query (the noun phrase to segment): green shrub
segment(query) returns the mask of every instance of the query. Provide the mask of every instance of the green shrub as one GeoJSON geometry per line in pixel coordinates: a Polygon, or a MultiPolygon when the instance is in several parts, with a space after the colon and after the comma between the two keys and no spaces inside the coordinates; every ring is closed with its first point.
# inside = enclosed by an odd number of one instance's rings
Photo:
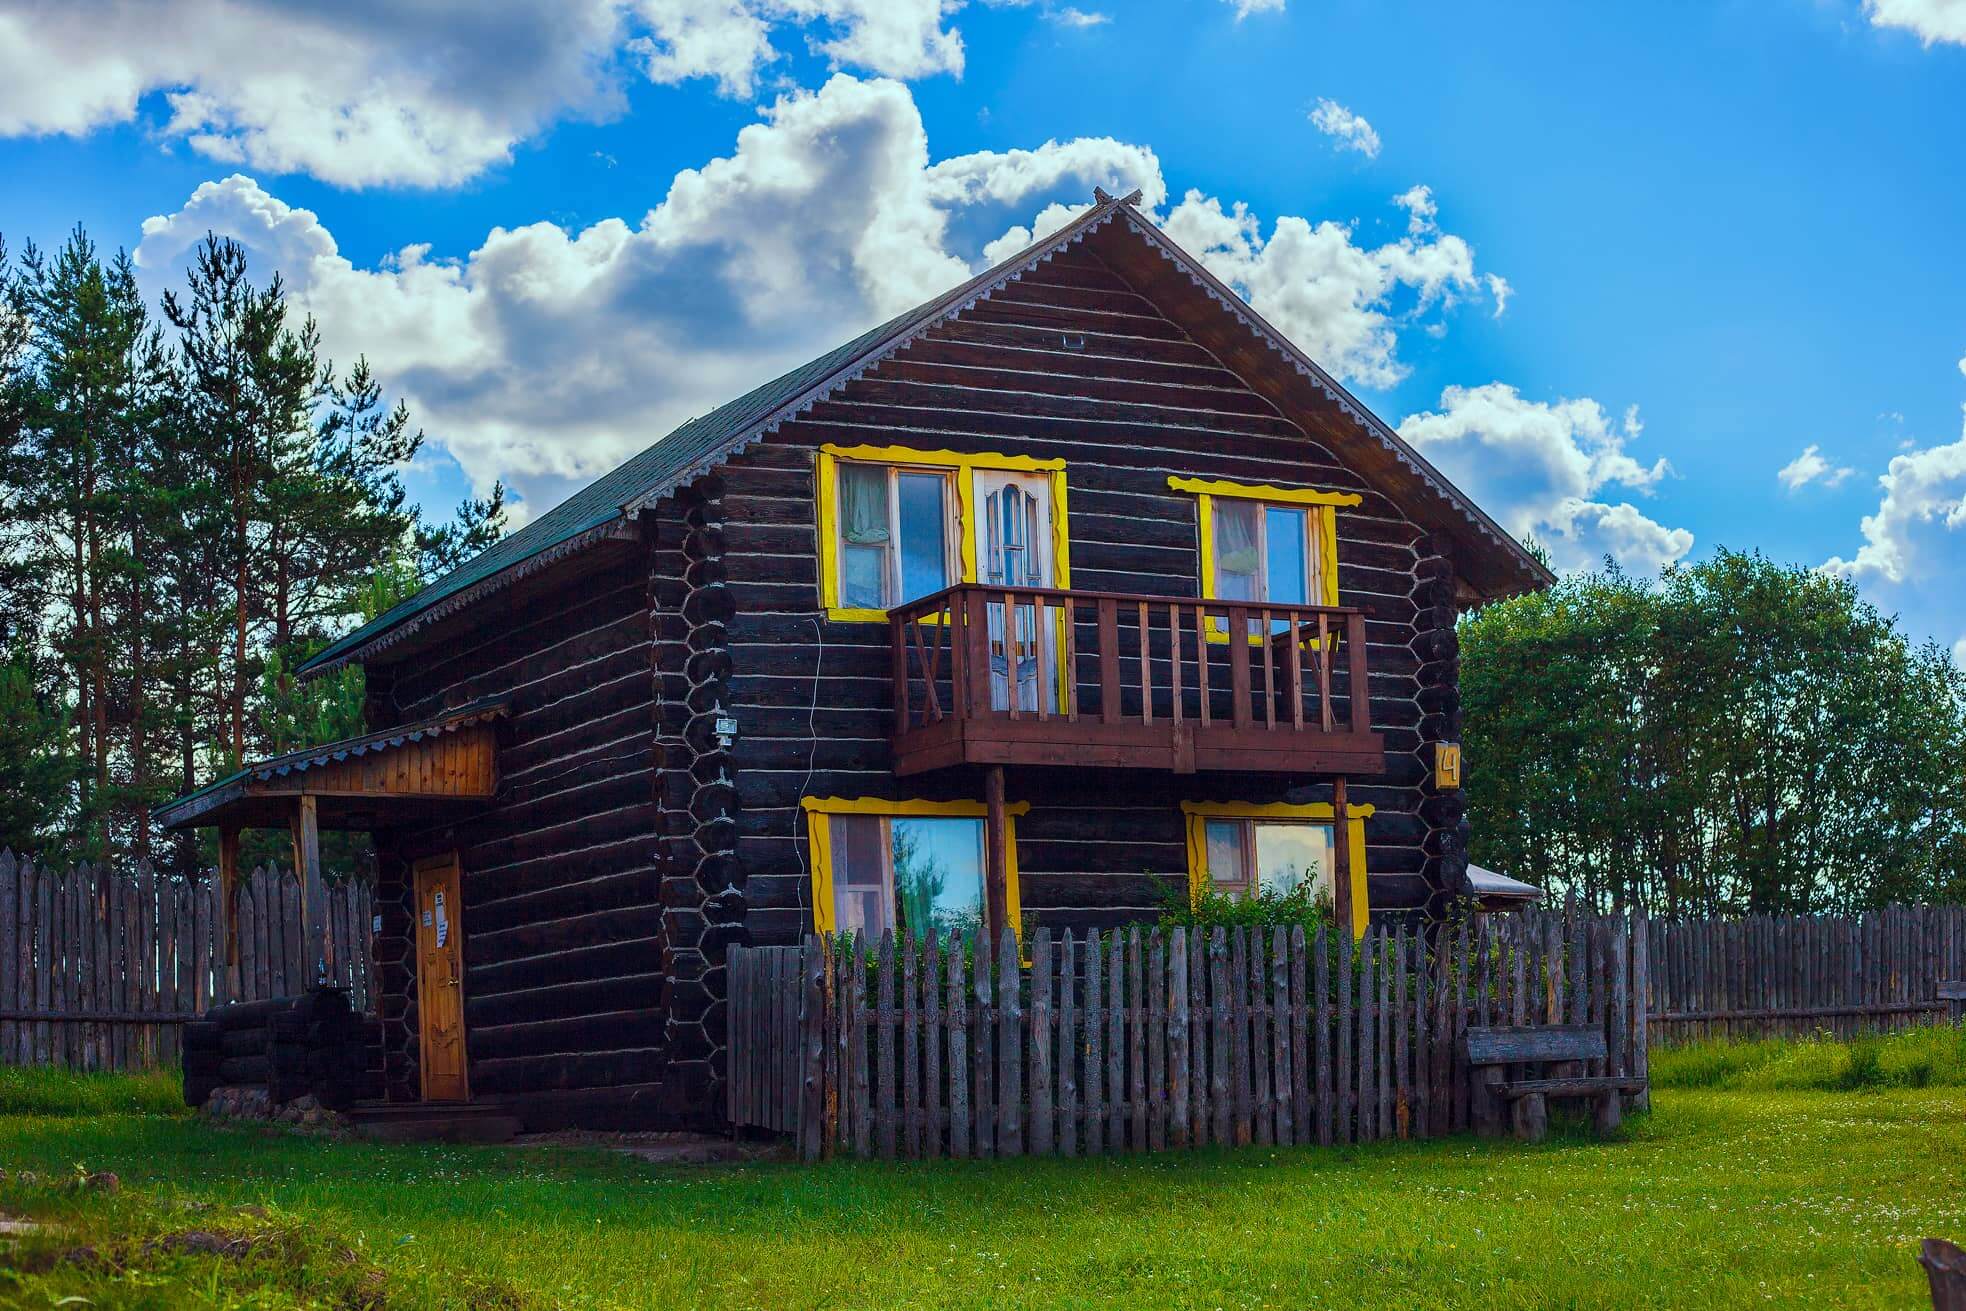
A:
{"type": "Polygon", "coordinates": [[[1163,904],[1158,924],[1164,928],[1182,927],[1206,932],[1218,927],[1303,927],[1307,937],[1314,937],[1319,928],[1331,929],[1335,923],[1331,907],[1317,896],[1314,885],[1302,883],[1284,894],[1266,890],[1249,897],[1232,897],[1210,889],[1192,897],[1187,890],[1158,885],[1163,904]]]}

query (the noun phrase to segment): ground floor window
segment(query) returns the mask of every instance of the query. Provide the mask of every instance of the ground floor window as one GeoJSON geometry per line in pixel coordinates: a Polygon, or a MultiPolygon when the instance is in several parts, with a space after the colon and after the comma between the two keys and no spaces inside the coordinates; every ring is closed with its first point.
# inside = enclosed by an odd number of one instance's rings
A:
{"type": "MultiPolygon", "coordinates": [[[[1332,805],[1324,803],[1302,805],[1189,802],[1182,805],[1186,820],[1190,894],[1212,891],[1238,897],[1266,892],[1287,893],[1308,882],[1325,902],[1332,902],[1336,863],[1332,805]]],[[[1354,933],[1362,931],[1368,913],[1364,832],[1364,822],[1374,811],[1370,805],[1348,806],[1351,853],[1351,894],[1354,933]]]]}
{"type": "MultiPolygon", "coordinates": [[[[960,932],[968,939],[987,929],[985,806],[980,802],[889,801],[882,799],[806,798],[812,867],[813,923],[819,932],[858,932],[868,937],[910,931],[919,936],[960,932]]],[[[1008,852],[1006,886],[1010,925],[1015,930],[1021,915],[1015,848],[1015,817],[1028,809],[1027,802],[1006,807],[1008,852]]]]}

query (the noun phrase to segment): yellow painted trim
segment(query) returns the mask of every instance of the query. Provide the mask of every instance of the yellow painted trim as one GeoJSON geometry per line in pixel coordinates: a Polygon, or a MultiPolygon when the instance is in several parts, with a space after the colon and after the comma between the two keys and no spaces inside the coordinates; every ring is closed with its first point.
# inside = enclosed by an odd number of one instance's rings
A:
{"type": "Polygon", "coordinates": [[[958,505],[958,561],[960,581],[973,582],[977,579],[977,519],[975,511],[974,476],[975,472],[1048,472],[1052,506],[1052,544],[1055,587],[1070,587],[1070,538],[1067,508],[1065,460],[988,452],[970,453],[891,446],[859,445],[849,446],[827,443],[819,447],[816,476],[821,602],[829,620],[848,622],[886,622],[887,610],[842,606],[837,542],[834,529],[837,510],[837,463],[841,460],[953,471],[958,505]]]}
{"type": "MultiPolygon", "coordinates": [[[[1362,504],[1362,498],[1356,494],[1280,488],[1269,485],[1253,485],[1171,476],[1169,488],[1198,494],[1199,575],[1203,599],[1216,599],[1214,498],[1218,496],[1275,503],[1308,505],[1319,508],[1320,598],[1316,604],[1335,606],[1339,604],[1337,545],[1335,506],[1362,504]]],[[[1208,617],[1209,641],[1226,644],[1228,637],[1226,624],[1220,617],[1208,617]]],[[[1261,634],[1250,634],[1251,644],[1262,641],[1261,634]]]]}
{"type": "MultiPolygon", "coordinates": [[[[987,815],[987,803],[978,801],[891,800],[882,798],[825,798],[808,796],[801,799],[801,808],[809,813],[907,816],[983,817],[987,815]]],[[[1029,813],[1030,802],[1006,803],[1006,814],[1014,817],[1029,813]]]]}
{"type": "Polygon", "coordinates": [[[820,448],[821,452],[837,458],[868,462],[933,466],[944,468],[977,468],[1001,471],[1039,472],[1064,470],[1067,462],[1061,457],[1036,457],[988,452],[966,453],[947,450],[925,450],[900,446],[855,445],[850,447],[826,442],[820,448]]]}
{"type": "Polygon", "coordinates": [[[1171,489],[1207,495],[1283,503],[1354,507],[1363,504],[1361,494],[1323,491],[1314,489],[1293,489],[1264,484],[1243,484],[1226,481],[1170,476],[1168,482],[1171,489]]]}
{"type": "MultiPolygon", "coordinates": [[[[836,931],[834,909],[832,855],[829,817],[835,815],[868,815],[888,817],[941,817],[986,818],[988,805],[979,801],[890,800],[881,798],[842,798],[802,797],[801,808],[807,813],[815,932],[828,933],[836,931]]],[[[1029,811],[1031,803],[1024,801],[1005,805],[1007,847],[1005,900],[1012,930],[1021,937],[1022,908],[1015,820],[1029,811]]]]}
{"type": "MultiPolygon", "coordinates": [[[[1179,804],[1185,819],[1188,872],[1191,898],[1197,898],[1210,886],[1206,860],[1205,822],[1209,819],[1288,819],[1331,822],[1335,809],[1331,803],[1288,804],[1284,803],[1198,802],[1186,801],[1179,804]]],[[[1371,804],[1348,805],[1348,821],[1353,859],[1352,874],[1353,937],[1361,938],[1368,929],[1369,911],[1364,822],[1376,812],[1371,804]]]]}

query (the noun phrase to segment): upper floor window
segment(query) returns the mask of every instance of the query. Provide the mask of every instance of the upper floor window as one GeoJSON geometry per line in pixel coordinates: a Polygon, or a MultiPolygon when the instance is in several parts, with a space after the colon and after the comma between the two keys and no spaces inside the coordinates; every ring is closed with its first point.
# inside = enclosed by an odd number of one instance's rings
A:
{"type": "Polygon", "coordinates": [[[1170,488],[1197,493],[1202,595],[1207,598],[1263,604],[1335,606],[1338,602],[1336,538],[1336,507],[1360,505],[1360,495],[1177,477],[1171,477],[1170,488]]]}
{"type": "MultiPolygon", "coordinates": [[[[1222,601],[1251,601],[1257,605],[1337,605],[1339,601],[1339,505],[1358,505],[1363,498],[1354,491],[1312,491],[1306,487],[1272,487],[1262,484],[1235,484],[1209,478],[1169,478],[1170,488],[1196,493],[1195,518],[1201,539],[1201,596],[1222,601]]],[[[1210,617],[1209,626],[1218,642],[1228,635],[1221,617],[1210,617]]],[[[1250,634],[1258,632],[1258,621],[1251,619],[1250,634]]],[[[1281,632],[1285,621],[1271,622],[1281,632]]]]}
{"type": "Polygon", "coordinates": [[[884,609],[949,586],[960,567],[953,550],[957,517],[951,471],[851,462],[838,469],[838,524],[841,602],[847,608],[884,609]]]}
{"type": "Polygon", "coordinates": [[[1066,526],[1064,461],[1031,457],[828,444],[819,450],[817,479],[822,601],[831,619],[880,620],[891,609],[964,580],[1019,586],[1060,587],[1069,586],[1069,534],[1066,526]]]}
{"type": "Polygon", "coordinates": [[[1323,515],[1314,507],[1266,504],[1255,501],[1226,501],[1213,507],[1214,558],[1213,596],[1228,599],[1304,605],[1324,596],[1323,515]]]}

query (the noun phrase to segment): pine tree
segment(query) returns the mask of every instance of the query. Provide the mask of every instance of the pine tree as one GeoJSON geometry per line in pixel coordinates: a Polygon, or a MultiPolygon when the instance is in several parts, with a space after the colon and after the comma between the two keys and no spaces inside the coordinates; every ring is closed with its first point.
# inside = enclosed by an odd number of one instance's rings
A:
{"type": "Polygon", "coordinates": [[[261,661],[253,640],[253,625],[270,610],[269,596],[282,594],[291,584],[289,517],[306,498],[299,471],[307,468],[311,410],[322,385],[317,360],[317,333],[311,320],[297,330],[288,326],[284,286],[276,273],[263,291],[249,282],[245,251],[237,243],[208,234],[197,250],[184,299],[167,290],[161,302],[164,316],[176,330],[181,419],[199,430],[214,478],[225,497],[222,561],[230,591],[228,649],[223,653],[223,750],[235,769],[248,755],[249,699],[258,682],[261,661]]]}
{"type": "Polygon", "coordinates": [[[424,582],[433,581],[488,548],[503,536],[507,525],[506,490],[502,481],[495,481],[490,494],[484,499],[468,497],[460,504],[452,521],[441,526],[418,522],[415,538],[419,572],[424,582]]]}
{"type": "Polygon", "coordinates": [[[134,444],[140,361],[148,320],[128,259],[119,255],[107,268],[79,226],[52,261],[31,246],[23,252],[22,302],[29,316],[34,365],[17,480],[22,512],[31,526],[26,554],[32,568],[54,582],[54,621],[47,635],[64,671],[63,701],[72,707],[77,753],[87,764],[78,781],[76,819],[82,851],[104,855],[113,845],[112,763],[118,726],[112,675],[118,653],[111,628],[113,596],[132,560],[118,548],[124,517],[117,474],[134,444]]]}
{"type": "Polygon", "coordinates": [[[19,648],[0,663],[0,848],[23,854],[60,853],[65,815],[65,800],[73,784],[77,763],[67,750],[68,727],[58,709],[45,699],[31,653],[19,648]]]}

